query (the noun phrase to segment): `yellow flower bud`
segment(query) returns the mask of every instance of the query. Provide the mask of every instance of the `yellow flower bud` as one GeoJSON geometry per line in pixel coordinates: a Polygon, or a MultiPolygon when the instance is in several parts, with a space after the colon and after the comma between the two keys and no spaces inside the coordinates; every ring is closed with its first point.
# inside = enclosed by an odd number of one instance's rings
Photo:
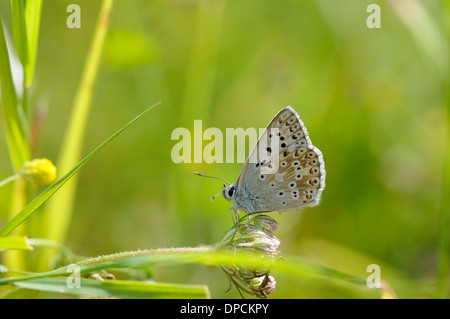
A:
{"type": "Polygon", "coordinates": [[[51,183],[55,180],[56,176],[56,168],[52,162],[45,158],[40,159],[34,159],[30,161],[25,162],[22,168],[22,176],[28,179],[28,180],[36,185],[47,185],[51,183]]]}

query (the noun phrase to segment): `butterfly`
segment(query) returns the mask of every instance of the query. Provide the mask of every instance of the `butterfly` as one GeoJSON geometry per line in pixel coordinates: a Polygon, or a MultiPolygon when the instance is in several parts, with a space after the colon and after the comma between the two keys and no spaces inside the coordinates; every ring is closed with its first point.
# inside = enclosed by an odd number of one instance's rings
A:
{"type": "Polygon", "coordinates": [[[312,144],[305,126],[296,111],[292,107],[288,106],[278,112],[268,125],[259,138],[246,161],[235,184],[231,184],[220,178],[205,175],[195,172],[198,175],[216,178],[228,183],[221,191],[225,199],[233,203],[230,212],[233,218],[233,211],[237,221],[239,216],[238,211],[244,211],[247,215],[251,213],[262,212],[298,210],[304,207],[311,207],[319,204],[325,185],[326,172],[322,152],[312,144]]]}

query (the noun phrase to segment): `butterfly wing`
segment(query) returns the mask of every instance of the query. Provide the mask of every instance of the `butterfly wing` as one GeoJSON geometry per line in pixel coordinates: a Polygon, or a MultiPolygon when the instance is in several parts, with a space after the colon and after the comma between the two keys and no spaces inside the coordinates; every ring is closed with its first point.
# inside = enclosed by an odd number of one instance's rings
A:
{"type": "Polygon", "coordinates": [[[289,106],[280,111],[267,126],[255,145],[241,171],[237,184],[238,191],[237,200],[242,206],[254,211],[278,211],[299,209],[306,206],[316,206],[320,201],[322,192],[325,187],[325,167],[321,151],[312,144],[305,126],[297,113],[289,106]],[[271,145],[278,145],[278,152],[272,151],[271,145]]]}

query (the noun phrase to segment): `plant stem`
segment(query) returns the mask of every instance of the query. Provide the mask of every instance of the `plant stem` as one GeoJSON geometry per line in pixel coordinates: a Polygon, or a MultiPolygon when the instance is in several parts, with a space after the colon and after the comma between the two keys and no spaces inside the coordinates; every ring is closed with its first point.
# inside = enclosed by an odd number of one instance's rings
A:
{"type": "Polygon", "coordinates": [[[24,84],[22,100],[22,105],[23,111],[27,120],[31,119],[30,118],[30,87],[28,87],[24,84]]]}
{"type": "Polygon", "coordinates": [[[121,259],[139,256],[155,255],[174,254],[188,254],[211,251],[212,247],[179,247],[175,248],[165,248],[151,249],[132,251],[123,252],[95,257],[84,260],[77,263],[78,265],[83,266],[99,263],[111,261],[115,261],[121,259]]]}
{"type": "Polygon", "coordinates": [[[11,176],[10,176],[5,179],[1,181],[0,182],[0,187],[1,187],[21,177],[21,174],[15,174],[11,176]]]}

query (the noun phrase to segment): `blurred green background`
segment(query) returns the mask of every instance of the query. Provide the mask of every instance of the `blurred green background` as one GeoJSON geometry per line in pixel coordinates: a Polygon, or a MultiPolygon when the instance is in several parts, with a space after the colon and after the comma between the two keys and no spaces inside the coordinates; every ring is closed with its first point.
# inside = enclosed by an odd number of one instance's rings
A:
{"type": "MultiPolygon", "coordinates": [[[[103,150],[80,171],[74,211],[65,243],[77,253],[88,256],[148,248],[193,246],[216,243],[232,225],[228,209],[231,204],[220,197],[212,203],[209,198],[221,189],[221,182],[195,177],[193,170],[221,177],[231,182],[237,181],[242,164],[175,164],[171,158],[171,133],[177,126],[192,129],[195,119],[203,119],[203,128],[264,127],[281,108],[290,105],[300,114],[308,129],[312,142],[323,152],[327,171],[326,187],[320,206],[298,212],[272,213],[279,223],[278,236],[283,254],[297,256],[328,267],[365,277],[368,264],[380,264],[382,278],[388,282],[400,298],[435,296],[443,215],[448,215],[448,181],[445,177],[449,101],[448,88],[450,6],[446,1],[363,1],[330,0],[302,1],[134,0],[115,1],[94,94],[82,154],[88,153],[130,119],[157,101],[163,103],[103,150]],[[381,29],[368,29],[366,6],[375,2],[381,7],[381,29]]],[[[32,110],[47,110],[34,155],[56,160],[100,7],[100,1],[50,1],[43,2],[35,84],[31,99],[32,110]],[[81,7],[81,29],[68,29],[66,6],[75,2],[81,7]]],[[[360,297],[356,291],[335,282],[291,278],[275,272],[277,291],[271,298],[345,298],[360,297]]],[[[213,298],[240,298],[235,289],[225,293],[229,283],[221,270],[194,265],[155,269],[155,280],[208,284],[213,298]]],[[[0,124],[0,177],[6,177],[12,174],[5,138],[4,120],[0,124]]],[[[11,186],[0,191],[0,225],[6,222],[11,186]]],[[[0,14],[10,32],[11,14],[9,1],[1,1],[0,14]]]]}

